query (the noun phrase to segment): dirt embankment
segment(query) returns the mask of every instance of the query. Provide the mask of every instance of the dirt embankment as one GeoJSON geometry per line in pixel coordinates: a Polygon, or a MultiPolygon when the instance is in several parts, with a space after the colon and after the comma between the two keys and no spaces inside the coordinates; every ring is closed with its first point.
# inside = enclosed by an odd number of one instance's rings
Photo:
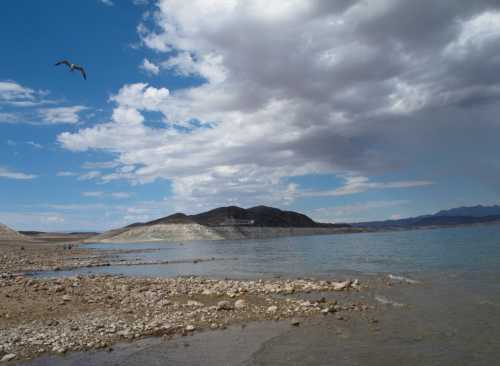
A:
{"type": "Polygon", "coordinates": [[[229,240],[252,239],[260,239],[290,236],[327,235],[342,233],[361,232],[363,229],[353,228],[320,228],[268,227],[236,226],[207,226],[194,223],[189,223],[185,224],[159,224],[147,226],[142,226],[110,231],[98,236],[88,239],[89,242],[138,242],[161,241],[180,241],[203,240],[229,240]]]}
{"type": "Polygon", "coordinates": [[[29,237],[25,236],[10,228],[0,223],[0,241],[19,240],[29,240],[29,237]]]}

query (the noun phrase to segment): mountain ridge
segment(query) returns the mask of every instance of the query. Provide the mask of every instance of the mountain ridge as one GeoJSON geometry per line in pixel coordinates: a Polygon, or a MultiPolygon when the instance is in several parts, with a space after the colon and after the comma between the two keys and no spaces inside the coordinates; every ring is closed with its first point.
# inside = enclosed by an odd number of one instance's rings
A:
{"type": "Polygon", "coordinates": [[[500,222],[500,206],[496,205],[490,206],[476,205],[478,206],[467,206],[438,211],[437,213],[429,215],[424,215],[400,219],[350,223],[355,227],[362,227],[374,229],[395,228],[409,228],[435,226],[453,226],[485,223],[500,222]]]}
{"type": "Polygon", "coordinates": [[[308,228],[349,227],[349,224],[340,223],[332,224],[316,222],[304,214],[293,211],[286,211],[272,207],[260,205],[246,209],[236,206],[225,206],[216,208],[202,213],[191,215],[187,215],[183,213],[176,213],[165,217],[142,223],[134,223],[125,227],[132,227],[149,226],[159,224],[174,224],[172,223],[184,224],[195,223],[206,226],[230,226],[232,222],[234,226],[238,226],[233,222],[238,221],[240,225],[259,227],[293,227],[308,228]]]}

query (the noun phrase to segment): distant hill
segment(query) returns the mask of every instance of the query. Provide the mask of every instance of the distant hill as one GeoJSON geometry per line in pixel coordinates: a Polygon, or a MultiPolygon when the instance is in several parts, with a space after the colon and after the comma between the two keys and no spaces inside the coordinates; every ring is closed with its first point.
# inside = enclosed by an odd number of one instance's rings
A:
{"type": "Polygon", "coordinates": [[[246,209],[235,206],[221,207],[205,212],[193,215],[178,213],[151,221],[142,223],[135,223],[119,229],[111,230],[87,240],[91,242],[132,242],[165,241],[212,240],[260,239],[287,236],[322,235],[346,232],[357,232],[361,230],[353,228],[348,224],[325,224],[316,222],[304,214],[291,211],[284,211],[273,207],[259,206],[246,209]]]}
{"type": "Polygon", "coordinates": [[[307,228],[345,228],[351,226],[347,224],[331,224],[317,223],[306,215],[292,211],[284,211],[276,208],[265,206],[258,206],[246,209],[235,206],[230,206],[226,207],[220,207],[203,213],[192,215],[186,215],[182,213],[178,213],[165,217],[144,223],[135,223],[126,227],[129,228],[162,224],[185,224],[194,223],[206,226],[235,226],[239,225],[259,227],[284,227],[307,228]]]}
{"type": "Polygon", "coordinates": [[[478,206],[466,207],[460,207],[447,210],[443,210],[438,212],[433,216],[452,216],[473,217],[481,217],[496,216],[500,216],[500,205],[487,206],[477,205],[478,206]]]}
{"type": "Polygon", "coordinates": [[[440,211],[434,214],[395,220],[391,220],[367,222],[351,223],[355,227],[361,227],[373,229],[389,229],[394,228],[398,229],[437,226],[451,226],[466,225],[484,223],[500,222],[500,206],[480,206],[462,207],[445,210],[440,211]]]}

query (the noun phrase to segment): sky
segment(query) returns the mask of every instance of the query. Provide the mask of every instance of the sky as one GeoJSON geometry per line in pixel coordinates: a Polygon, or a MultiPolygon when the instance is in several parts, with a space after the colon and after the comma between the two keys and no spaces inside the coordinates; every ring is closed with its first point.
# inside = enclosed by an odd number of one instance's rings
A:
{"type": "Polygon", "coordinates": [[[181,212],[195,213],[221,206],[236,205],[243,207],[266,205],[302,212],[322,222],[349,222],[408,217],[464,205],[500,203],[500,6],[497,1],[407,0],[107,0],[35,2],[28,0],[3,1],[0,6],[0,39],[3,51],[0,60],[0,222],[19,230],[98,231],[181,212]],[[84,66],[89,79],[54,63],[63,59],[84,66]]]}

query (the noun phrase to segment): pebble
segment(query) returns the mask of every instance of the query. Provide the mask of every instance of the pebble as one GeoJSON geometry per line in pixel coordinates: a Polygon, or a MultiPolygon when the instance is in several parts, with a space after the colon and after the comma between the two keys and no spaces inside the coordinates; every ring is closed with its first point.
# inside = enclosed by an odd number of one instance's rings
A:
{"type": "Polygon", "coordinates": [[[217,310],[233,310],[233,305],[228,301],[219,301],[217,304],[217,310]]]}
{"type": "MultiPolygon", "coordinates": [[[[29,299],[31,295],[36,296],[45,312],[25,321],[18,309],[8,309],[11,318],[19,319],[18,323],[0,331],[0,355],[23,359],[48,352],[61,354],[70,351],[82,351],[99,348],[107,348],[118,341],[153,335],[162,336],[189,335],[198,328],[224,329],[230,324],[255,320],[274,319],[279,320],[290,319],[291,326],[300,326],[299,318],[322,313],[335,312],[337,302],[322,298],[318,301],[306,300],[300,297],[300,293],[338,291],[339,285],[350,286],[350,281],[339,282],[317,281],[309,279],[287,280],[217,280],[194,277],[170,278],[145,278],[139,279],[109,275],[93,275],[68,278],[44,279],[6,275],[1,277],[0,293],[15,298],[22,295],[29,299]],[[201,295],[208,296],[207,301],[201,302],[193,299],[201,295]],[[64,308],[71,305],[75,309],[70,316],[64,308]],[[213,306],[206,305],[218,297],[222,299],[213,306]],[[294,293],[294,297],[285,296],[294,293]]],[[[369,310],[361,303],[338,306],[338,311],[369,310]]],[[[1,318],[7,318],[7,311],[2,311],[1,318]]]]}
{"type": "Polygon", "coordinates": [[[274,313],[277,312],[278,308],[276,305],[271,305],[273,306],[269,306],[266,311],[266,312],[270,313],[274,313]]]}
{"type": "Polygon", "coordinates": [[[234,304],[234,307],[237,309],[242,309],[246,307],[247,306],[247,302],[245,300],[241,299],[237,300],[234,304]]]}

